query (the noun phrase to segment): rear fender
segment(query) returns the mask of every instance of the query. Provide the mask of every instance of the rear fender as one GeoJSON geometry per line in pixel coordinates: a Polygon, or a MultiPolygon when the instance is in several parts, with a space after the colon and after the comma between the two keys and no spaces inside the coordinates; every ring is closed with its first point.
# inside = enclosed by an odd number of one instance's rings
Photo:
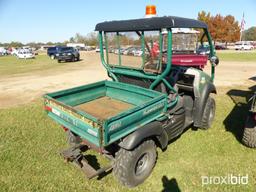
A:
{"type": "Polygon", "coordinates": [[[167,148],[166,147],[168,143],[168,136],[165,130],[160,122],[154,121],[138,129],[123,139],[118,145],[122,148],[126,149],[127,150],[131,150],[138,146],[142,141],[148,138],[156,138],[157,141],[160,145],[161,149],[167,148]]]}

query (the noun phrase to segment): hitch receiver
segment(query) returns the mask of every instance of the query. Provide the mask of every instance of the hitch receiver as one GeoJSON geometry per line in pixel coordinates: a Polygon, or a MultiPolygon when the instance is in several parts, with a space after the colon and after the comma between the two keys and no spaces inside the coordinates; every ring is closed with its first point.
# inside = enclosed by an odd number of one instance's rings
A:
{"type": "Polygon", "coordinates": [[[112,164],[109,165],[105,167],[103,167],[97,170],[92,167],[88,162],[85,157],[85,156],[81,153],[86,151],[89,149],[88,146],[81,144],[77,144],[79,145],[72,146],[69,148],[65,150],[64,150],[60,153],[63,157],[66,162],[71,162],[77,166],[78,168],[82,170],[88,179],[91,179],[111,169],[112,169],[112,164]]]}

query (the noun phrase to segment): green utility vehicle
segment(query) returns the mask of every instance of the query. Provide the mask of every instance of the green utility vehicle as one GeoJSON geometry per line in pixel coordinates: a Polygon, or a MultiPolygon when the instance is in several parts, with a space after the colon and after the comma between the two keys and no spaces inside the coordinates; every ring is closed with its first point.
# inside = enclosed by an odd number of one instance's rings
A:
{"type": "Polygon", "coordinates": [[[115,176],[124,186],[133,187],[139,185],[149,176],[155,165],[157,158],[156,146],[166,150],[169,143],[178,137],[189,127],[196,127],[208,130],[213,121],[215,112],[215,101],[210,95],[217,92],[213,83],[215,67],[219,62],[214,50],[211,38],[206,24],[200,21],[177,17],[167,17],[158,17],[130,20],[105,22],[97,24],[95,30],[99,32],[100,58],[111,80],[103,81],[45,95],[45,108],[49,116],[61,125],[67,132],[71,147],[61,153],[65,159],[74,163],[84,171],[88,178],[92,178],[112,169],[115,176]],[[91,148],[110,159],[109,165],[96,170],[87,162],[85,152],[91,148]],[[199,54],[197,49],[204,44],[208,44],[210,48],[210,55],[199,54]],[[211,75],[208,75],[202,70],[210,59],[211,75]]]}

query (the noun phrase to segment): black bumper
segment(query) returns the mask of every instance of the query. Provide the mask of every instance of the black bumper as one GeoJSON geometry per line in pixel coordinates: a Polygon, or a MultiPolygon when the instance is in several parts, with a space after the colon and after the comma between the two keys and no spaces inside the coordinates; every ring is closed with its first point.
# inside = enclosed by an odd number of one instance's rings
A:
{"type": "Polygon", "coordinates": [[[56,59],[59,60],[65,61],[68,60],[72,60],[74,56],[72,55],[64,55],[62,56],[56,56],[56,59]]]}

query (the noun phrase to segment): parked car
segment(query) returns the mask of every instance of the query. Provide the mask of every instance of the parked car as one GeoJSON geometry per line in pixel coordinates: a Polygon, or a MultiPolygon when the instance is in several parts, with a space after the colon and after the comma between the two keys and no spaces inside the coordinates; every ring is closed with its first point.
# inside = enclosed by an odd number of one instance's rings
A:
{"type": "MultiPolygon", "coordinates": [[[[138,48],[134,50],[133,53],[134,56],[142,56],[143,52],[144,51],[140,48],[138,48]]],[[[148,55],[149,54],[147,49],[145,49],[145,54],[148,55]]]]}
{"type": "Polygon", "coordinates": [[[222,45],[215,45],[215,49],[218,50],[226,50],[227,49],[226,46],[222,45]]]}
{"type": "Polygon", "coordinates": [[[125,55],[134,55],[134,53],[136,49],[135,47],[130,47],[126,49],[123,51],[124,56],[125,55]]]}
{"type": "Polygon", "coordinates": [[[61,47],[58,51],[55,56],[58,61],[58,62],[65,61],[79,61],[80,59],[80,55],[79,51],[75,48],[71,47],[61,47]]]}
{"type": "Polygon", "coordinates": [[[98,47],[96,47],[95,51],[98,52],[100,52],[100,48],[98,47]]]}
{"type": "Polygon", "coordinates": [[[202,55],[209,55],[210,53],[210,47],[208,46],[201,46],[196,50],[197,54],[202,55]]]}
{"type": "Polygon", "coordinates": [[[51,59],[55,59],[56,57],[56,55],[62,47],[63,46],[54,46],[56,47],[51,47],[47,49],[47,54],[51,59]]]}
{"type": "Polygon", "coordinates": [[[142,50],[137,50],[134,52],[134,56],[141,56],[143,52],[142,50]]]}
{"type": "Polygon", "coordinates": [[[113,53],[114,49],[115,48],[109,47],[108,50],[109,53],[113,53]]]}
{"type": "Polygon", "coordinates": [[[114,52],[115,54],[119,54],[119,49],[117,48],[115,48],[114,52]]]}
{"type": "Polygon", "coordinates": [[[0,55],[8,55],[7,49],[3,48],[5,47],[0,47],[0,55]]]}
{"type": "Polygon", "coordinates": [[[251,43],[245,42],[238,42],[236,43],[235,44],[235,50],[253,50],[254,49],[253,45],[249,44],[251,43]]]}
{"type": "Polygon", "coordinates": [[[19,50],[16,54],[17,58],[22,59],[30,59],[35,58],[35,54],[34,56],[33,52],[29,51],[25,49],[23,49],[19,50]]]}
{"type": "Polygon", "coordinates": [[[130,55],[134,56],[135,52],[140,48],[134,47],[132,48],[128,51],[127,55],[130,55]]]}

